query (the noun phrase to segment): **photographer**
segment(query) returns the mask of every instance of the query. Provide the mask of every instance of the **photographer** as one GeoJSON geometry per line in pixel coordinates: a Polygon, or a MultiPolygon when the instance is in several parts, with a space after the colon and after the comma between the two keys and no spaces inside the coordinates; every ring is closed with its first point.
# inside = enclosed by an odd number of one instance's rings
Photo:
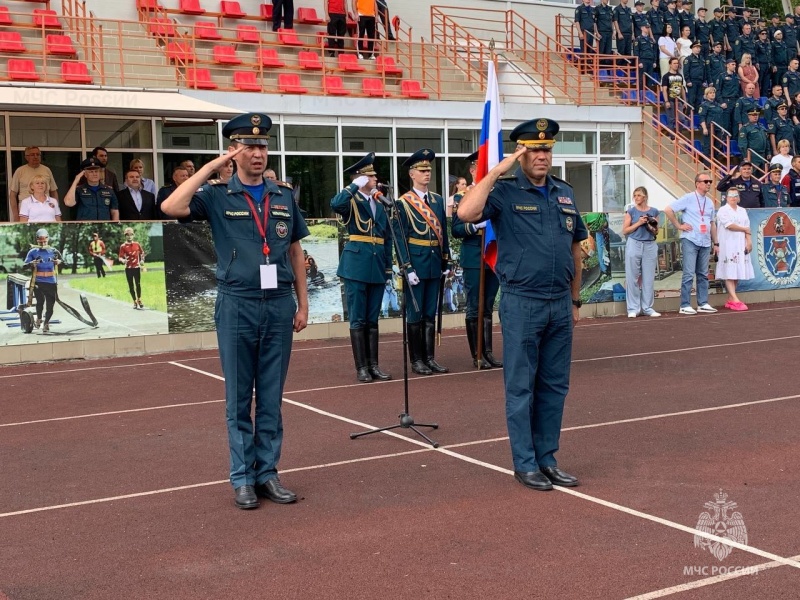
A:
{"type": "Polygon", "coordinates": [[[648,193],[645,187],[639,186],[633,192],[634,205],[626,211],[623,224],[623,234],[627,236],[625,255],[627,318],[634,318],[641,314],[651,317],[660,317],[661,315],[653,309],[654,297],[654,283],[658,252],[656,240],[658,233],[658,210],[648,206],[648,193]]]}

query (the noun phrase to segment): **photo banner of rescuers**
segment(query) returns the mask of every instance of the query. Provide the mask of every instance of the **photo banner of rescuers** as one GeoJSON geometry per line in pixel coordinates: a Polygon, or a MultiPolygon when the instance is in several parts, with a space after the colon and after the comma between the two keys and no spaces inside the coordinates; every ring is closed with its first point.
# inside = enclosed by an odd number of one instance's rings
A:
{"type": "Polygon", "coordinates": [[[290,191],[265,178],[271,117],[258,113],[245,113],[229,121],[221,133],[232,141],[227,153],[205,164],[171,193],[160,206],[164,213],[183,222],[208,221],[218,260],[215,322],[222,370],[225,377],[226,413],[230,461],[230,476],[236,507],[243,509],[257,509],[261,497],[282,504],[296,502],[297,495],[282,485],[277,472],[283,437],[281,401],[290,359],[293,334],[304,330],[308,321],[308,299],[304,257],[300,240],[310,234],[290,191]],[[236,171],[228,182],[207,180],[230,160],[236,162],[236,171]],[[254,387],[256,404],[254,421],[251,415],[254,387]]]}
{"type": "Polygon", "coordinates": [[[34,286],[32,292],[36,300],[36,318],[33,328],[37,329],[41,326],[44,333],[49,332],[50,322],[57,296],[57,266],[62,262],[56,249],[49,246],[49,235],[47,229],[41,228],[36,231],[36,245],[29,250],[23,264],[30,266],[35,272],[34,286]],[[42,319],[44,312],[44,322],[42,319]]]}
{"type": "Polygon", "coordinates": [[[126,279],[133,302],[133,308],[140,310],[145,309],[141,297],[141,273],[144,266],[145,254],[140,244],[135,239],[135,233],[133,227],[126,227],[124,231],[125,241],[121,244],[118,255],[119,262],[125,265],[125,271],[126,279]]]}

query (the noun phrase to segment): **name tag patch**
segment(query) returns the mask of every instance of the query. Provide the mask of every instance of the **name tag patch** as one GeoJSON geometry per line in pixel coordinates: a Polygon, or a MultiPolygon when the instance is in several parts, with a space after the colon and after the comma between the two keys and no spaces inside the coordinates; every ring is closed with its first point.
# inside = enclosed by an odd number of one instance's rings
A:
{"type": "Polygon", "coordinates": [[[224,217],[231,218],[250,218],[250,211],[245,211],[225,210],[224,217]]]}
{"type": "Polygon", "coordinates": [[[571,207],[559,206],[559,208],[562,213],[569,214],[577,214],[577,210],[575,208],[571,207]]]}
{"type": "Polygon", "coordinates": [[[279,217],[288,219],[291,217],[291,213],[285,210],[277,210],[277,206],[276,208],[271,208],[270,211],[270,215],[275,217],[279,217]]]}
{"type": "Polygon", "coordinates": [[[540,207],[537,205],[513,204],[512,208],[515,212],[524,213],[536,213],[540,212],[540,207]]]}

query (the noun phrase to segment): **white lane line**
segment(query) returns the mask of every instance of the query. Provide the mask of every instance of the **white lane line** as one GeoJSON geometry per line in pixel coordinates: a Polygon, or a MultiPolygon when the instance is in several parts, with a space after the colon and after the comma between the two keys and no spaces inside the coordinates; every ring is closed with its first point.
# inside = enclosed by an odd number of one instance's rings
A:
{"type": "MultiPolygon", "coordinates": [[[[676,313],[672,316],[666,316],[654,319],[642,317],[634,320],[624,319],[625,313],[609,317],[584,318],[595,322],[580,324],[574,329],[577,331],[583,328],[597,327],[601,327],[643,324],[654,324],[668,322],[675,320],[687,320],[686,315],[682,316],[676,313]]],[[[795,310],[800,309],[799,305],[794,306],[752,309],[748,310],[746,314],[751,315],[762,312],[795,310]]],[[[719,311],[720,312],[709,314],[702,314],[701,319],[732,316],[742,314],[737,312],[719,311]]]]}
{"type": "MultiPolygon", "coordinates": [[[[697,580],[651,592],[627,598],[626,600],[651,600],[707,586],[742,577],[756,574],[771,569],[785,565],[777,561],[769,562],[742,568],[742,570],[697,580]]],[[[800,560],[800,554],[789,558],[792,560],[800,560]]]]}
{"type": "MultiPolygon", "coordinates": [[[[224,484],[230,484],[229,480],[212,481],[147,491],[110,497],[100,498],[63,504],[46,506],[3,513],[0,513],[0,519],[36,513],[96,504],[106,503],[121,500],[143,497],[224,484]]],[[[388,454],[365,457],[360,458],[282,470],[280,474],[283,474],[346,465],[382,459],[398,457],[433,451],[433,447],[424,448],[388,454]]]]}

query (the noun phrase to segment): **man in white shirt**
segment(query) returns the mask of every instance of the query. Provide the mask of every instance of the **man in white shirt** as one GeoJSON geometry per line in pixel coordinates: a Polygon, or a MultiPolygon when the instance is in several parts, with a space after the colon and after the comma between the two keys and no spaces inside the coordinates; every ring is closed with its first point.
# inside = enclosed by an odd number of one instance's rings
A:
{"type": "Polygon", "coordinates": [[[53,198],[58,199],[57,185],[50,169],[41,163],[42,152],[36,145],[25,148],[24,154],[27,165],[23,165],[16,169],[13,175],[9,191],[10,221],[19,221],[19,215],[18,209],[19,201],[19,196],[20,190],[27,197],[30,181],[37,175],[41,175],[47,178],[49,182],[49,195],[53,198]]]}

